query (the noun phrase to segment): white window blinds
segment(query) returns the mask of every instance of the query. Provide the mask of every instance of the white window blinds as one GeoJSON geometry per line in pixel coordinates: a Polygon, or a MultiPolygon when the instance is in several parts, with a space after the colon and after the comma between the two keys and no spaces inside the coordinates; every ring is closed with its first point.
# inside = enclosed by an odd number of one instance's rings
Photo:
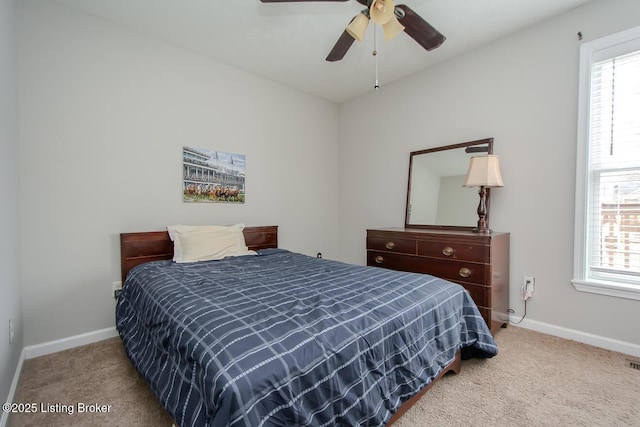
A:
{"type": "Polygon", "coordinates": [[[591,59],[587,173],[586,204],[586,249],[585,254],[586,280],[612,281],[640,286],[640,38],[595,51],[591,59]]]}

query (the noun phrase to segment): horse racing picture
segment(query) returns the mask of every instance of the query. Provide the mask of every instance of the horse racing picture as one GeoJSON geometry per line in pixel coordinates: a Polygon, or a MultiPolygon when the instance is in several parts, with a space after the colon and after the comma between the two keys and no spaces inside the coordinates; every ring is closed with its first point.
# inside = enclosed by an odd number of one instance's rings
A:
{"type": "Polygon", "coordinates": [[[183,151],[183,202],[212,202],[245,203],[245,155],[184,146],[183,151]]]}

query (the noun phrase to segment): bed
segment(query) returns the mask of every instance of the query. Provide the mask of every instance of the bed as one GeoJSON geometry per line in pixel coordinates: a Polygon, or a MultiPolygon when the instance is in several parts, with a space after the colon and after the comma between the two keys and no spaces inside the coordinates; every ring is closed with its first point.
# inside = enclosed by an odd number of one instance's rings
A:
{"type": "Polygon", "coordinates": [[[179,426],[379,426],[391,424],[445,373],[459,370],[460,358],[490,358],[497,354],[496,344],[472,299],[461,286],[432,276],[360,266],[311,257],[278,248],[277,226],[244,228],[247,247],[258,252],[254,255],[224,258],[220,260],[180,264],[172,261],[173,248],[167,232],[122,233],[121,242],[123,289],[116,306],[116,324],[129,359],[179,426]]]}

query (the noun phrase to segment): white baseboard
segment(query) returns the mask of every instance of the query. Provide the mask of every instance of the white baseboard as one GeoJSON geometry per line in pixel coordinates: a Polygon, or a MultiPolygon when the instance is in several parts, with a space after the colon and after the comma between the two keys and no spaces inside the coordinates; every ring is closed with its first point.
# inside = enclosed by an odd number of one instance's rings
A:
{"type": "MultiPolygon", "coordinates": [[[[580,342],[586,344],[625,354],[631,355],[635,357],[640,357],[640,345],[604,337],[558,326],[533,320],[524,319],[521,323],[516,326],[555,336],[580,342]]],[[[511,316],[510,321],[514,324],[521,319],[517,316],[511,316]]]]}
{"type": "Polygon", "coordinates": [[[54,353],[76,347],[100,341],[118,336],[117,331],[115,327],[111,327],[78,335],[44,343],[25,347],[24,350],[26,353],[26,359],[30,359],[41,356],[54,353]]]}
{"type": "MultiPolygon", "coordinates": [[[[19,379],[22,369],[23,363],[26,357],[26,353],[24,347],[21,352],[20,356],[7,398],[6,402],[13,402],[19,379]]],[[[10,413],[3,411],[0,418],[0,427],[6,427],[10,413]]]]}

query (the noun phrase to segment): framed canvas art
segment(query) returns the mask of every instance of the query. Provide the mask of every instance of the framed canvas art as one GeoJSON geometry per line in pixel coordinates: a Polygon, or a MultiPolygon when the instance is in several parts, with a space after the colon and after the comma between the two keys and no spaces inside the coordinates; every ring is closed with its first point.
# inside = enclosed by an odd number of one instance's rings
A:
{"type": "Polygon", "coordinates": [[[235,203],[245,203],[245,155],[218,151],[201,148],[184,146],[183,151],[183,202],[212,202],[235,203]]]}

